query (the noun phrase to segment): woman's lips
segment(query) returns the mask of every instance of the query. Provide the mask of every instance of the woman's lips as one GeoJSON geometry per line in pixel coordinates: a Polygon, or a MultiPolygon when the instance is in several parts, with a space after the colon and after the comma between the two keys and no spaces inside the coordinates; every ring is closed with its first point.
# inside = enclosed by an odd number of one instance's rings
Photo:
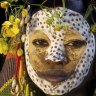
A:
{"type": "Polygon", "coordinates": [[[46,76],[45,79],[53,83],[58,83],[66,80],[68,78],[66,77],[54,76],[49,77],[51,76],[46,76]]]}
{"type": "Polygon", "coordinates": [[[52,71],[39,72],[36,72],[38,75],[40,77],[47,80],[48,81],[50,81],[52,83],[58,83],[66,80],[68,77],[63,71],[54,71],[50,70],[52,71]]]}

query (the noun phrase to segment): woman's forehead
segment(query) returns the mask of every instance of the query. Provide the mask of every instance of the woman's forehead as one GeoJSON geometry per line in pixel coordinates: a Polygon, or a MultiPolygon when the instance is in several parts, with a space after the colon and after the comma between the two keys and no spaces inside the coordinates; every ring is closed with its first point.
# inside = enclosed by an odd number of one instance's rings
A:
{"type": "Polygon", "coordinates": [[[81,33],[79,34],[87,33],[88,30],[89,32],[89,26],[86,20],[84,20],[84,18],[78,13],[68,9],[65,9],[65,11],[63,11],[62,7],[60,7],[55,9],[54,10],[53,8],[51,12],[47,10],[46,9],[42,10],[39,11],[34,14],[33,15],[29,23],[29,30],[30,28],[29,32],[31,32],[36,29],[43,29],[47,31],[48,29],[48,31],[51,30],[51,32],[54,31],[54,28],[56,24],[60,24],[58,25],[63,26],[64,24],[69,26],[71,28],[79,32],[81,33]],[[48,26],[47,22],[49,18],[49,22],[51,21],[53,22],[49,25],[48,26]],[[59,17],[55,14],[59,13],[60,14],[59,17]]]}
{"type": "Polygon", "coordinates": [[[67,31],[63,30],[60,32],[51,34],[51,38],[50,35],[46,34],[48,32],[41,30],[36,30],[30,33],[29,34],[29,39],[32,40],[37,39],[41,39],[42,38],[47,40],[52,41],[55,39],[55,40],[59,39],[57,40],[61,39],[60,40],[62,39],[65,43],[66,42],[73,40],[84,40],[83,36],[81,35],[80,34],[80,33],[74,30],[70,29],[66,30],[67,31]],[[69,37],[70,37],[70,38],[69,39],[69,37]]]}

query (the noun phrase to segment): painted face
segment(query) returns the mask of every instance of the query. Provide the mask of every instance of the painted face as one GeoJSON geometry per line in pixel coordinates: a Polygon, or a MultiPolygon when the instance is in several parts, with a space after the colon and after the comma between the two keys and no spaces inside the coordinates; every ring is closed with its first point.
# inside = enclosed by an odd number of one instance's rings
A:
{"type": "Polygon", "coordinates": [[[63,81],[69,78],[72,73],[73,73],[76,66],[77,65],[80,58],[85,50],[86,46],[86,41],[84,41],[81,35],[77,32],[73,30],[69,29],[67,30],[66,30],[65,34],[62,34],[63,32],[55,35],[56,38],[53,37],[53,40],[50,40],[50,39],[43,31],[39,30],[34,31],[29,34],[29,46],[28,51],[31,65],[38,75],[39,76],[49,81],[53,84],[55,83],[56,84],[61,81],[63,81]],[[60,38],[58,38],[58,34],[59,36],[60,38]],[[49,49],[49,53],[48,51],[49,49]],[[54,44],[51,44],[52,43],[54,44]]]}
{"type": "Polygon", "coordinates": [[[39,87],[47,94],[56,95],[61,95],[67,93],[73,89],[79,86],[83,81],[85,76],[87,75],[91,65],[91,63],[93,59],[95,51],[95,43],[94,37],[92,33],[88,33],[89,29],[89,25],[88,24],[79,13],[72,11],[68,9],[63,13],[63,8],[59,7],[54,10],[53,8],[51,11],[51,13],[46,10],[46,9],[38,11],[38,12],[33,15],[31,21],[28,23],[27,27],[25,47],[26,64],[28,73],[33,82],[39,87]],[[51,14],[55,14],[56,10],[60,12],[60,18],[58,18],[54,17],[54,21],[53,22],[50,26],[47,24],[46,25],[46,20],[49,15],[49,17],[54,16],[51,14]],[[54,28],[55,24],[64,25],[62,24],[67,24],[69,27],[66,29],[61,29],[58,31],[54,30],[56,29],[54,28]]]}

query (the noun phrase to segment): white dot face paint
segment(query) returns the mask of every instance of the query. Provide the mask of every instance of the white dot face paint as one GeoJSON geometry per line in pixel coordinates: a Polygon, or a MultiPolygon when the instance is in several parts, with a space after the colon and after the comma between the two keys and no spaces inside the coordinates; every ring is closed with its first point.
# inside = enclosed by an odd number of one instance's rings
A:
{"type": "MultiPolygon", "coordinates": [[[[33,82],[41,89],[47,94],[54,95],[62,95],[69,92],[70,91],[77,87],[81,84],[88,73],[90,69],[91,63],[93,59],[95,51],[95,40],[93,34],[88,32],[89,30],[89,26],[87,22],[79,13],[66,9],[64,13],[63,12],[63,8],[61,7],[56,8],[56,10],[60,12],[60,18],[55,18],[54,16],[54,19],[53,23],[49,26],[46,22],[47,17],[53,16],[52,14],[55,14],[55,9],[51,9],[53,13],[48,12],[46,9],[37,12],[32,16],[32,20],[28,23],[26,33],[25,50],[26,64],[28,73],[33,82]],[[74,67],[70,72],[74,69],[75,73],[71,74],[70,77],[63,81],[57,84],[53,85],[52,82],[49,81],[43,78],[39,77],[37,73],[36,74],[36,70],[41,71],[44,70],[45,71],[49,68],[48,64],[48,63],[45,62],[47,60],[49,60],[56,63],[65,59],[67,53],[68,55],[67,59],[68,57],[72,62],[67,63],[74,67]],[[30,53],[28,53],[28,52],[30,45],[31,40],[35,40],[33,38],[41,39],[40,35],[41,36],[43,36],[42,38],[47,41],[48,41],[49,44],[50,45],[45,48],[43,48],[43,54],[46,50],[47,51],[47,55],[42,55],[41,53],[41,57],[43,56],[45,60],[43,65],[43,63],[40,60],[39,56],[38,58],[33,56],[34,57],[29,56],[31,53],[33,51],[29,51],[30,53]],[[54,30],[54,25],[57,24],[63,25],[65,23],[69,25],[69,29],[67,31],[62,29],[58,32],[59,31],[54,30]],[[33,59],[33,62],[36,59],[38,59],[39,65],[37,63],[37,67],[32,66],[36,63],[32,64],[30,58],[33,59]],[[39,35],[37,37],[34,34],[36,30],[41,30],[39,35]],[[72,64],[73,62],[72,60],[76,59],[76,55],[78,57],[74,64],[72,64]],[[42,70],[40,70],[41,68],[38,68],[38,67],[41,63],[41,66],[42,64],[42,70]],[[30,33],[33,36],[32,39],[29,38],[30,33]],[[78,47],[79,42],[81,44],[83,44],[78,47]],[[86,41],[86,45],[84,42],[82,41],[86,41]],[[76,50],[78,49],[79,51],[77,52],[76,50]],[[69,41],[73,40],[70,43],[69,41]],[[48,16],[45,14],[49,14],[48,16]],[[74,40],[77,42],[73,42],[74,40]],[[38,69],[35,70],[35,67],[36,68],[38,69]],[[45,63],[46,66],[44,66],[45,63]],[[70,58],[72,57],[72,59],[70,58]],[[34,33],[31,33],[32,32],[34,33]]],[[[67,73],[69,67],[65,66],[63,66],[63,70],[67,73]]],[[[36,49],[32,44],[32,49],[30,50],[34,50],[36,49]]],[[[40,52],[42,52],[42,48],[38,48],[40,52]]],[[[53,66],[52,67],[50,63],[49,65],[51,66],[50,68],[54,67],[53,66]]],[[[56,68],[57,68],[57,64],[55,67],[56,68]]],[[[37,53],[39,52],[35,53],[35,54],[39,54],[37,53]]],[[[59,69],[61,68],[59,65],[59,69]]],[[[52,71],[51,73],[53,74],[52,71]]],[[[59,74],[61,75],[60,72],[59,74]]],[[[38,42],[37,43],[38,45],[38,42]]]]}

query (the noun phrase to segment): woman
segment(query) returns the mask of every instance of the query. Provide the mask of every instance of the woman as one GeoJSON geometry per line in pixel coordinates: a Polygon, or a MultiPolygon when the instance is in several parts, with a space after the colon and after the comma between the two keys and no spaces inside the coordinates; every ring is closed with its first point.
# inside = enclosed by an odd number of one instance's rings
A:
{"type": "MultiPolygon", "coordinates": [[[[16,59],[14,55],[10,54],[7,55],[4,66],[3,67],[0,75],[2,79],[0,82],[1,87],[6,81],[8,85],[8,86],[4,88],[2,88],[1,94],[10,96],[5,91],[9,92],[10,95],[10,90],[13,95],[22,95],[26,96],[31,95],[31,91],[37,96],[46,96],[46,95],[50,96],[54,95],[65,96],[93,96],[95,87],[95,79],[94,77],[95,73],[93,72],[95,64],[94,62],[95,54],[95,41],[93,33],[88,33],[89,29],[89,26],[86,20],[78,13],[77,12],[84,14],[83,10],[81,10],[85,8],[84,7],[82,0],[81,0],[74,2],[70,0],[66,2],[69,9],[66,9],[66,11],[63,7],[59,7],[57,6],[61,6],[62,2],[58,2],[55,6],[55,2],[52,2],[48,1],[45,5],[49,5],[53,4],[56,8],[52,8],[51,10],[41,10],[36,7],[39,11],[36,10],[32,16],[32,17],[28,23],[26,29],[26,37],[27,35],[25,42],[25,52],[26,66],[25,64],[26,70],[26,74],[25,78],[26,82],[26,88],[23,90],[16,90],[21,86],[19,85],[20,81],[16,82],[18,81],[11,79],[14,76],[15,72],[15,63],[16,63],[15,59],[16,59]],[[77,9],[77,3],[75,2],[79,2],[80,6],[77,9]],[[40,88],[39,90],[35,85],[35,88],[33,82],[40,88]],[[70,7],[69,4],[71,2],[73,6],[70,7]],[[69,10],[72,8],[73,11],[69,10]],[[10,88],[11,84],[13,85],[10,88]],[[12,83],[11,81],[11,80],[14,82],[12,83]],[[5,88],[9,88],[8,90],[5,88]],[[26,90],[25,94],[24,91],[25,90],[26,90]],[[91,90],[90,92],[87,90],[91,90]],[[52,11],[53,13],[49,12],[52,11]],[[79,73],[79,78],[78,76],[79,73]]],[[[35,9],[34,6],[32,11],[35,9]]]]}

